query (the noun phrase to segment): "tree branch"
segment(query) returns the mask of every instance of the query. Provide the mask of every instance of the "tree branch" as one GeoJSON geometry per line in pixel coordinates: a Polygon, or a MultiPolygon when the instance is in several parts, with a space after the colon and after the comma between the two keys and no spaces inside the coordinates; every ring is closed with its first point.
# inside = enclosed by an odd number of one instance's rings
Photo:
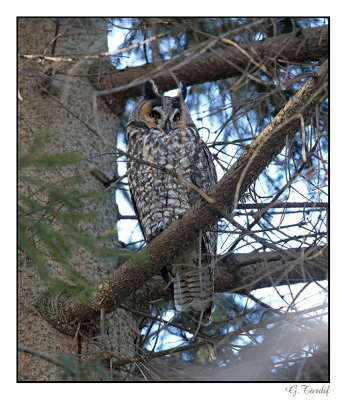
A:
{"type": "Polygon", "coordinates": [[[282,255],[275,252],[255,252],[247,254],[235,254],[219,259],[215,280],[215,292],[225,292],[230,291],[234,293],[248,292],[252,290],[268,287],[299,283],[310,282],[327,279],[328,269],[328,246],[324,247],[310,247],[287,250],[282,255]]]}
{"type": "MultiPolygon", "coordinates": [[[[230,292],[242,294],[258,289],[274,286],[317,281],[327,279],[328,271],[328,246],[324,247],[313,247],[302,248],[286,250],[281,254],[275,251],[265,252],[256,252],[241,254],[229,254],[219,257],[215,271],[214,288],[216,293],[230,292]]],[[[156,275],[134,294],[134,296],[144,302],[153,302],[161,300],[168,300],[172,299],[172,292],[169,287],[163,285],[163,279],[160,275],[156,275]]]]}
{"type": "Polygon", "coordinates": [[[198,237],[199,232],[205,230],[219,219],[222,214],[229,213],[236,208],[239,198],[283,148],[288,140],[292,138],[301,126],[300,116],[309,117],[315,106],[324,100],[327,95],[328,69],[328,60],[318,69],[314,76],[309,79],[290,101],[285,105],[271,122],[256,138],[224,176],[213,188],[208,194],[216,203],[209,203],[201,199],[183,215],[181,219],[175,221],[138,253],[137,257],[130,259],[116,270],[109,278],[98,286],[90,305],[83,305],[76,299],[64,294],[54,297],[47,292],[38,302],[37,307],[43,317],[59,329],[68,332],[74,325],[75,321],[83,321],[90,318],[101,310],[110,311],[115,309],[118,303],[134,292],[172,260],[198,237]]]}
{"type": "Polygon", "coordinates": [[[98,82],[98,88],[102,90],[98,94],[103,95],[116,94],[117,98],[137,96],[141,95],[141,87],[143,82],[151,76],[163,92],[178,87],[173,76],[173,72],[179,80],[183,80],[188,86],[221,79],[237,76],[256,67],[266,71],[266,65],[271,64],[276,61],[284,64],[305,62],[318,60],[328,54],[329,38],[328,25],[319,27],[303,29],[301,34],[297,36],[293,33],[276,36],[263,40],[251,42],[239,46],[224,37],[212,39],[206,42],[205,48],[200,49],[198,53],[174,58],[165,62],[165,68],[162,68],[163,63],[157,64],[153,63],[136,67],[132,67],[117,71],[113,74],[104,74],[98,82]],[[223,43],[224,48],[210,49],[217,42],[223,43]]]}

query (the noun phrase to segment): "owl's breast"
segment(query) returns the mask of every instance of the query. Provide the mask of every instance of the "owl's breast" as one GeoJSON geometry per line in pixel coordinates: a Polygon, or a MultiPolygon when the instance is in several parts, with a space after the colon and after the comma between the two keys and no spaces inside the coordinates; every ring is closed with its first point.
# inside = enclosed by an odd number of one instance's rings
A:
{"type": "Polygon", "coordinates": [[[180,217],[191,205],[189,199],[189,189],[176,177],[168,174],[165,169],[173,170],[177,175],[182,176],[189,181],[191,180],[191,171],[193,159],[194,146],[188,145],[191,141],[186,139],[180,132],[174,132],[170,135],[165,134],[157,130],[151,130],[149,134],[140,136],[132,145],[129,141],[128,148],[128,152],[136,158],[156,164],[158,168],[132,161],[128,161],[128,176],[130,189],[136,204],[138,214],[146,240],[149,241],[174,221],[180,217]]]}

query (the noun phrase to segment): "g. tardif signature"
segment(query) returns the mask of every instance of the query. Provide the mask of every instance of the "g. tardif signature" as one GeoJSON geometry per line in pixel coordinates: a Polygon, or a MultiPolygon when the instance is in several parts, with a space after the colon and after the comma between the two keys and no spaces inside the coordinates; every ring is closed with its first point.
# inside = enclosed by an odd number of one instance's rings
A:
{"type": "Polygon", "coordinates": [[[318,387],[316,386],[306,384],[303,384],[299,385],[294,385],[286,387],[285,390],[289,393],[294,397],[299,394],[316,395],[324,395],[327,397],[331,390],[329,385],[323,385],[318,387]]]}

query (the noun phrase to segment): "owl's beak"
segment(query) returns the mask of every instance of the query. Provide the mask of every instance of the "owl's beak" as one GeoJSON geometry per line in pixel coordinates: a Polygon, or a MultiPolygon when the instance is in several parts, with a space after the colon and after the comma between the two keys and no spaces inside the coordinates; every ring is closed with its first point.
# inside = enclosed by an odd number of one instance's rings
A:
{"type": "Polygon", "coordinates": [[[166,120],[165,124],[164,125],[164,130],[168,135],[171,131],[171,124],[169,120],[166,120]]]}

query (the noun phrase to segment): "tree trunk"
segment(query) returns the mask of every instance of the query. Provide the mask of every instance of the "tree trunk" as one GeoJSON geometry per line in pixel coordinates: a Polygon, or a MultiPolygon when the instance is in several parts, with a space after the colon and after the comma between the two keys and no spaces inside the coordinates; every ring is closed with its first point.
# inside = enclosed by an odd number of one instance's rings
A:
{"type": "MultiPolygon", "coordinates": [[[[25,147],[31,144],[34,134],[50,125],[54,137],[46,147],[45,152],[63,153],[73,151],[81,152],[86,158],[92,156],[79,165],[45,173],[38,177],[51,181],[84,173],[86,184],[82,187],[87,190],[100,191],[104,189],[102,183],[89,172],[97,168],[110,178],[114,175],[116,164],[112,159],[109,148],[104,145],[98,137],[92,135],[85,127],[78,118],[94,126],[92,95],[94,89],[86,76],[90,66],[87,61],[68,63],[43,61],[39,59],[27,60],[19,59],[18,88],[19,92],[18,113],[19,118],[18,137],[20,144],[25,147]],[[64,74],[56,74],[60,69],[64,74]]],[[[20,54],[67,55],[93,54],[107,50],[107,18],[18,18],[18,50],[20,54]]],[[[36,271],[20,251],[18,274],[18,341],[20,345],[38,349],[43,353],[80,355],[81,359],[101,351],[90,340],[82,339],[79,347],[77,339],[59,332],[43,319],[33,305],[40,293],[44,292],[45,288],[36,271]]],[[[139,332],[139,319],[131,313],[117,309],[106,318],[109,348],[123,358],[134,354],[134,340],[139,332]]],[[[50,381],[59,380],[60,369],[54,364],[20,351],[18,359],[18,381],[50,381]]],[[[108,199],[104,204],[96,200],[88,203],[85,212],[98,212],[98,221],[95,225],[85,222],[80,225],[81,231],[92,231],[94,235],[114,228],[117,222],[116,206],[113,191],[108,191],[108,199]]],[[[76,248],[73,257],[74,267],[81,273],[93,282],[103,281],[112,271],[113,263],[99,260],[85,249],[76,248]]],[[[103,136],[116,144],[118,119],[101,100],[98,104],[98,117],[103,136]]],[[[51,269],[59,278],[69,280],[65,276],[66,272],[52,262],[51,269]]],[[[115,237],[111,246],[116,248],[117,242],[115,237]]],[[[27,190],[22,185],[19,190],[27,190]]],[[[136,308],[134,304],[129,305],[136,308]]]]}

